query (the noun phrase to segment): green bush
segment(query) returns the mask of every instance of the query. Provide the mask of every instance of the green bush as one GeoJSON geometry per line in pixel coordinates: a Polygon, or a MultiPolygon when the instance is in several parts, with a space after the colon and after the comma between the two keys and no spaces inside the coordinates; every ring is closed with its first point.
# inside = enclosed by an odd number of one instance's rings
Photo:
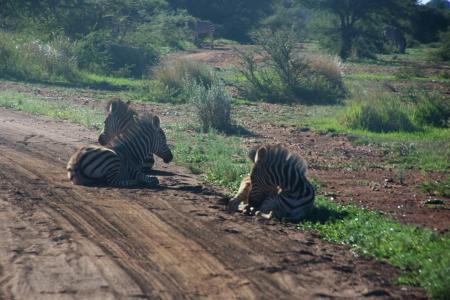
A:
{"type": "Polygon", "coordinates": [[[287,31],[268,31],[264,30],[254,35],[254,41],[260,47],[250,52],[238,51],[241,61],[240,73],[246,80],[241,87],[245,97],[254,100],[265,100],[270,102],[315,104],[338,103],[346,94],[338,59],[323,55],[299,55],[294,33],[287,31]]]}
{"type": "Polygon", "coordinates": [[[195,110],[196,115],[203,132],[207,132],[212,128],[225,132],[230,130],[232,126],[231,121],[231,104],[232,98],[226,90],[222,82],[216,78],[212,81],[210,86],[208,87],[192,79],[185,81],[186,88],[185,89],[185,93],[195,110]]]}
{"type": "Polygon", "coordinates": [[[415,110],[415,119],[417,123],[423,126],[426,125],[443,128],[447,128],[450,123],[450,98],[442,96],[436,93],[437,94],[423,94],[419,96],[415,110]]]}
{"type": "Polygon", "coordinates": [[[450,61],[450,31],[448,31],[444,33],[440,36],[441,44],[437,51],[436,50],[435,56],[438,60],[445,61],[450,61]]]}
{"type": "Polygon", "coordinates": [[[186,81],[193,81],[206,87],[210,87],[213,81],[214,74],[211,68],[204,64],[182,60],[175,60],[177,61],[163,63],[154,69],[153,74],[153,78],[160,84],[157,84],[158,88],[166,92],[168,94],[163,98],[172,98],[172,101],[163,101],[166,102],[182,102],[186,100],[184,98],[180,99],[184,94],[185,85],[186,81]]]}
{"type": "Polygon", "coordinates": [[[69,50],[72,45],[71,41],[62,37],[54,39],[52,42],[46,43],[28,38],[17,34],[0,31],[0,70],[3,75],[14,78],[21,79],[39,81],[73,81],[79,79],[79,72],[76,58],[70,54],[69,50]]]}
{"type": "Polygon", "coordinates": [[[411,105],[407,104],[400,97],[383,94],[354,103],[350,105],[345,114],[345,123],[349,128],[366,130],[374,132],[388,132],[401,131],[410,132],[417,131],[418,127],[414,123],[410,113],[412,109],[411,105]]]}

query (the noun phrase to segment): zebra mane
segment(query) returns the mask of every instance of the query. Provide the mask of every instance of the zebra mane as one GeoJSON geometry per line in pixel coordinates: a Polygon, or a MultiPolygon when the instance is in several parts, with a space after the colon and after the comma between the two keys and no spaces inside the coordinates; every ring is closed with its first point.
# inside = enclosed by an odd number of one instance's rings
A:
{"type": "Polygon", "coordinates": [[[118,98],[115,98],[107,102],[107,104],[105,108],[107,112],[109,112],[111,107],[114,106],[115,106],[115,110],[124,111],[130,111],[132,114],[137,115],[137,112],[130,106],[130,102],[125,102],[118,98]]]}
{"type": "Polygon", "coordinates": [[[296,167],[304,173],[306,172],[307,166],[306,162],[297,154],[289,151],[287,148],[280,144],[270,145],[272,144],[259,145],[261,146],[254,147],[249,151],[248,156],[253,163],[255,163],[256,156],[259,150],[264,147],[266,151],[265,156],[265,160],[270,160],[277,156],[279,161],[288,161],[296,165],[296,167]]]}

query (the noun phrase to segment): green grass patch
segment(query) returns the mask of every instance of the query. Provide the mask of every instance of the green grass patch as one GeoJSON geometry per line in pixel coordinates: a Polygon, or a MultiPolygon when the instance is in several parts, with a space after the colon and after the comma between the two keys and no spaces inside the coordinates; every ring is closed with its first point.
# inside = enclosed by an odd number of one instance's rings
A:
{"type": "Polygon", "coordinates": [[[352,206],[337,204],[318,196],[316,203],[316,207],[311,216],[297,227],[302,230],[311,230],[318,231],[323,239],[335,243],[347,245],[359,254],[378,258],[400,268],[403,272],[397,283],[421,285],[433,299],[446,299],[450,293],[450,247],[450,237],[446,235],[440,235],[430,230],[401,224],[386,217],[379,213],[362,209],[352,206]]]}
{"type": "Polygon", "coordinates": [[[227,188],[234,192],[238,189],[240,182],[245,174],[249,172],[250,168],[250,164],[246,157],[246,151],[242,146],[243,142],[241,138],[225,136],[214,131],[205,134],[200,132],[200,130],[187,125],[168,126],[168,137],[169,141],[176,141],[173,151],[175,159],[177,163],[186,167],[194,174],[203,174],[206,180],[213,183],[227,188]]]}
{"type": "Polygon", "coordinates": [[[450,175],[449,177],[448,175],[446,180],[440,181],[426,182],[421,185],[421,189],[431,195],[446,197],[450,197],[450,175]]]}
{"type": "Polygon", "coordinates": [[[79,124],[85,127],[99,129],[105,119],[104,111],[99,109],[94,109],[90,107],[75,106],[68,102],[61,101],[57,102],[41,99],[31,95],[8,90],[0,91],[0,106],[4,107],[28,112],[35,115],[41,115],[60,120],[67,120],[71,122],[79,124]]]}

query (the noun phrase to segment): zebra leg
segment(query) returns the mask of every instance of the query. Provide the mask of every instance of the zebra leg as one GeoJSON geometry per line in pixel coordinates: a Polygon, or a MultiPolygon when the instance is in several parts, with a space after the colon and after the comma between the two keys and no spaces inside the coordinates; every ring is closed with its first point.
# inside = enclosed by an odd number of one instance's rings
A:
{"type": "Polygon", "coordinates": [[[255,216],[259,217],[260,218],[268,220],[272,218],[274,213],[273,212],[277,205],[277,201],[276,196],[270,196],[265,199],[264,200],[260,207],[258,211],[255,212],[255,216]]]}
{"type": "Polygon", "coordinates": [[[144,160],[142,168],[142,172],[145,173],[149,173],[152,169],[154,165],[155,161],[153,154],[150,154],[150,156],[144,160]]]}
{"type": "Polygon", "coordinates": [[[159,185],[159,181],[157,177],[144,174],[140,173],[142,174],[138,174],[138,180],[140,183],[144,183],[146,185],[150,187],[154,187],[159,185]]]}
{"type": "Polygon", "coordinates": [[[227,210],[230,212],[243,211],[245,210],[248,204],[248,201],[249,193],[251,189],[251,181],[250,176],[245,176],[241,182],[240,187],[237,193],[229,202],[227,206],[227,210]]]}

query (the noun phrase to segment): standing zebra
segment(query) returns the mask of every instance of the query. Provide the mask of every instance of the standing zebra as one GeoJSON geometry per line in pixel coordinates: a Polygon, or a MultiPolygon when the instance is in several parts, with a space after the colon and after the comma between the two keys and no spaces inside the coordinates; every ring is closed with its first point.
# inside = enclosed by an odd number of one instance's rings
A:
{"type": "Polygon", "coordinates": [[[207,20],[195,20],[188,23],[188,27],[193,31],[194,39],[194,43],[198,46],[200,41],[200,37],[205,36],[210,39],[210,48],[213,49],[214,47],[214,38],[215,28],[216,30],[214,23],[211,22],[207,20]]]}
{"type": "Polygon", "coordinates": [[[268,219],[274,216],[279,219],[290,221],[298,221],[306,216],[314,204],[315,192],[313,186],[306,177],[306,164],[298,155],[291,153],[285,148],[279,145],[265,145],[249,151],[249,157],[253,163],[251,174],[242,181],[240,189],[236,196],[232,199],[228,205],[228,210],[233,211],[242,210],[249,214],[255,214],[268,219]]]}
{"type": "MultiPolygon", "coordinates": [[[[130,107],[130,102],[126,102],[126,103],[119,99],[114,99],[109,101],[106,108],[108,114],[106,118],[104,123],[104,127],[98,138],[99,144],[103,146],[110,146],[111,141],[117,136],[126,131],[130,125],[134,124],[134,117],[137,116],[137,112],[130,107]]],[[[147,173],[152,169],[155,162],[152,152],[150,154],[144,161],[142,167],[143,172],[147,173]]]]}
{"type": "Polygon", "coordinates": [[[130,186],[142,184],[153,186],[158,185],[158,178],[143,174],[141,170],[143,161],[150,153],[154,153],[162,158],[167,163],[173,159],[173,155],[168,147],[165,134],[160,127],[160,121],[158,117],[150,114],[145,114],[140,117],[133,116],[133,124],[129,126],[125,133],[118,136],[112,140],[109,147],[97,146],[93,145],[81,147],[70,159],[67,165],[68,176],[73,184],[86,185],[98,185],[105,184],[113,186],[130,186]]]}
{"type": "Polygon", "coordinates": [[[398,51],[402,54],[404,54],[406,50],[407,43],[404,32],[398,27],[390,25],[385,28],[384,33],[385,38],[394,46],[398,48],[398,51]]]}

